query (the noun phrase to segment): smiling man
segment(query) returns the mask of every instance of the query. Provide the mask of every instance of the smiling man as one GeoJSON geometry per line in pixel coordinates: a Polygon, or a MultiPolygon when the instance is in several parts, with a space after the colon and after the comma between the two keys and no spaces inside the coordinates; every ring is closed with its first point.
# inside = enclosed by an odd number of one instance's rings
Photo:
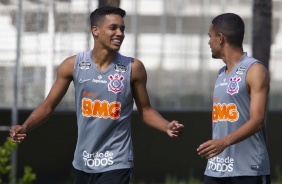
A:
{"type": "Polygon", "coordinates": [[[144,122],[153,127],[159,130],[167,133],[170,137],[175,138],[179,137],[184,126],[176,121],[169,122],[151,107],[148,96],[146,87],[147,77],[146,71],[142,62],[134,58],[124,56],[118,53],[125,36],[124,32],[125,27],[123,18],[126,14],[124,10],[114,7],[105,6],[97,9],[91,13],[90,17],[92,34],[94,38],[94,46],[93,50],[79,53],[66,59],[59,67],[56,80],[49,94],[43,103],[35,109],[23,125],[17,125],[12,127],[10,131],[10,136],[13,142],[17,143],[23,140],[27,132],[44,123],[51,115],[57,105],[65,94],[72,80],[74,82],[77,120],[78,130],[78,138],[73,163],[75,171],[74,184],[128,184],[130,179],[131,171],[133,164],[133,150],[131,136],[131,117],[134,101],[144,122]]]}

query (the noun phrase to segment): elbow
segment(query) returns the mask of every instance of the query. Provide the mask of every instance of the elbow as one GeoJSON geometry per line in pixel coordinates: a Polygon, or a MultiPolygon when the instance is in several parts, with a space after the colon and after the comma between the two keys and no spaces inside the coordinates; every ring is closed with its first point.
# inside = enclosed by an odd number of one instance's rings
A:
{"type": "Polygon", "coordinates": [[[147,118],[149,117],[147,116],[151,116],[149,114],[150,110],[151,109],[147,107],[143,107],[141,108],[137,108],[138,110],[138,114],[139,112],[140,117],[143,121],[147,118]]]}
{"type": "Polygon", "coordinates": [[[259,123],[257,127],[257,132],[261,130],[264,126],[263,123],[259,123]]]}
{"type": "Polygon", "coordinates": [[[256,128],[255,127],[256,132],[259,132],[262,128],[263,130],[264,124],[264,118],[258,118],[260,119],[256,119],[255,122],[255,126],[256,128]]]}
{"type": "Polygon", "coordinates": [[[43,103],[41,107],[39,107],[41,112],[42,112],[43,115],[44,113],[44,116],[49,117],[54,111],[56,107],[57,106],[53,106],[47,103],[43,103]],[[43,110],[44,112],[41,111],[43,110]]]}

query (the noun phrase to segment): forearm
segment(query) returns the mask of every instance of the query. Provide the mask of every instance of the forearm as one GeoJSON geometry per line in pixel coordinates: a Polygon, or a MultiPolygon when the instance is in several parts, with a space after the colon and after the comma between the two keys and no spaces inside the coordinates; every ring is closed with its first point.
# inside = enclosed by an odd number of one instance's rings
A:
{"type": "Polygon", "coordinates": [[[142,114],[142,118],[145,123],[152,127],[164,132],[167,132],[168,128],[169,122],[162,117],[159,113],[152,108],[150,107],[146,108],[144,108],[141,114],[142,114]]]}
{"type": "Polygon", "coordinates": [[[41,125],[48,120],[48,119],[51,115],[54,110],[55,109],[53,109],[49,107],[44,104],[42,104],[34,110],[31,114],[26,120],[23,124],[22,126],[26,133],[37,127],[41,125]]]}
{"type": "Polygon", "coordinates": [[[260,131],[263,126],[263,121],[253,120],[249,120],[249,121],[245,123],[245,124],[235,131],[224,137],[223,139],[226,143],[229,146],[235,144],[244,140],[253,135],[259,131],[260,131]]]}

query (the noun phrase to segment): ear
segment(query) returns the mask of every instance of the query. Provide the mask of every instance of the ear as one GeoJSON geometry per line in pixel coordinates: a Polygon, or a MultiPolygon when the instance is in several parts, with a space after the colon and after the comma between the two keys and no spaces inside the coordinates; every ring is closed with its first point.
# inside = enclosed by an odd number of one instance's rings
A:
{"type": "Polygon", "coordinates": [[[98,36],[99,34],[99,28],[96,26],[92,26],[92,30],[91,28],[93,36],[98,36]]]}
{"type": "Polygon", "coordinates": [[[221,33],[219,33],[218,32],[219,36],[220,43],[223,43],[225,40],[225,38],[223,34],[221,33]]]}

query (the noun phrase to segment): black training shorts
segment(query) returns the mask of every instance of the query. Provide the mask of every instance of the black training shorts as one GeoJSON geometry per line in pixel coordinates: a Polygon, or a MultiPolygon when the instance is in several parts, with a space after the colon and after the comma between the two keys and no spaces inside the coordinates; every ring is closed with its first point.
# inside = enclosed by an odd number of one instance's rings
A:
{"type": "Polygon", "coordinates": [[[75,169],[74,180],[74,184],[129,184],[131,173],[131,169],[119,169],[105,172],[99,173],[86,173],[82,171],[75,169]]]}

